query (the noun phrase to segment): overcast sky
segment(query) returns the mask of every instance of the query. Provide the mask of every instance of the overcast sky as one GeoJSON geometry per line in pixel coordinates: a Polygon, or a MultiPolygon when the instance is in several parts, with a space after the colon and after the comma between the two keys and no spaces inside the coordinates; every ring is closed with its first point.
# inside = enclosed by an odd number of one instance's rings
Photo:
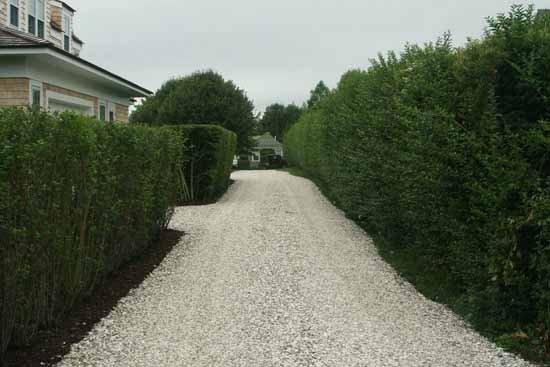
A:
{"type": "Polygon", "coordinates": [[[154,91],[171,77],[185,75],[197,70],[214,69],[246,91],[259,112],[273,102],[302,104],[308,98],[309,92],[319,80],[324,80],[330,87],[334,87],[342,74],[350,68],[368,68],[369,60],[381,52],[402,49],[405,43],[423,43],[435,39],[445,31],[450,30],[456,45],[463,44],[467,37],[480,37],[483,31],[486,17],[508,11],[511,4],[534,4],[539,8],[550,7],[550,0],[515,1],[499,0],[471,0],[451,1],[429,0],[232,0],[66,0],[76,9],[75,32],[85,43],[82,57],[154,91]]]}

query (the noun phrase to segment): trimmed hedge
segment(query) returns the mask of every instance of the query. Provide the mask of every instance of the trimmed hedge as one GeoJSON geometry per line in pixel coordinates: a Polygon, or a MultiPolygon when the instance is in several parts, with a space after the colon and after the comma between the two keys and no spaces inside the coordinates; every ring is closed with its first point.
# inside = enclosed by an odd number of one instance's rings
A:
{"type": "Polygon", "coordinates": [[[446,302],[484,332],[499,337],[500,344],[521,343],[512,336],[517,331],[527,332],[531,339],[525,342],[539,349],[538,359],[550,346],[550,122],[550,57],[550,17],[535,15],[532,8],[516,6],[509,15],[490,19],[486,36],[480,41],[471,41],[463,48],[452,48],[449,35],[426,47],[410,46],[400,55],[380,56],[367,71],[347,72],[331,95],[305,114],[285,137],[285,155],[291,164],[300,167],[323,186],[349,216],[365,227],[376,239],[382,250],[408,278],[431,297],[446,302]]]}
{"type": "Polygon", "coordinates": [[[236,134],[217,125],[175,125],[170,127],[186,142],[184,146],[184,161],[181,171],[181,181],[180,204],[212,202],[222,195],[229,186],[233,160],[237,144],[237,138],[236,134]]]}
{"type": "Polygon", "coordinates": [[[109,273],[131,258],[141,253],[168,224],[178,193],[178,168],[181,164],[181,139],[168,128],[154,128],[102,123],[85,117],[68,114],[54,116],[38,111],[24,111],[20,109],[2,109],[0,113],[0,359],[9,344],[22,345],[28,344],[40,327],[53,325],[77,302],[91,293],[109,273]]]}

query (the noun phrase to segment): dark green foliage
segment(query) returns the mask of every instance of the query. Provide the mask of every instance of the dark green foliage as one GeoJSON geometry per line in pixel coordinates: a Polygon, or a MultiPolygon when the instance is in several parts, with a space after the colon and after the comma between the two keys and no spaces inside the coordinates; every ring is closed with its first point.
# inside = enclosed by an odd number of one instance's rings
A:
{"type": "Polygon", "coordinates": [[[284,168],[285,164],[285,162],[283,158],[279,155],[271,155],[263,157],[262,156],[262,160],[260,164],[260,167],[267,169],[280,169],[284,168]]]}
{"type": "Polygon", "coordinates": [[[181,171],[180,188],[181,186],[180,204],[212,202],[224,193],[229,186],[233,160],[235,154],[237,139],[236,134],[214,124],[212,125],[181,125],[172,127],[185,142],[184,147],[184,161],[181,171]]]}
{"type": "Polygon", "coordinates": [[[222,76],[212,71],[194,73],[185,77],[169,80],[157,91],[155,95],[144,101],[130,117],[131,122],[145,123],[153,125],[178,124],[209,124],[214,121],[224,128],[237,134],[238,139],[237,150],[245,153],[252,145],[251,138],[255,125],[254,106],[243,90],[239,89],[233,82],[224,80],[222,76]]]}
{"type": "Polygon", "coordinates": [[[273,104],[268,106],[260,122],[260,131],[258,131],[258,135],[262,135],[263,133],[268,132],[278,140],[282,142],[285,133],[300,117],[302,113],[302,109],[299,107],[293,104],[286,106],[279,104],[273,104]]]}
{"type": "Polygon", "coordinates": [[[168,128],[154,128],[101,123],[88,118],[69,114],[54,116],[37,111],[29,112],[18,109],[0,109],[0,359],[9,344],[22,345],[29,343],[39,327],[54,325],[75,303],[88,295],[112,271],[147,247],[168,223],[177,197],[178,176],[177,169],[181,164],[181,139],[168,128]]]}
{"type": "Polygon", "coordinates": [[[311,109],[318,105],[318,104],[322,101],[330,94],[330,90],[325,84],[323,81],[320,81],[313,90],[310,91],[310,98],[307,102],[307,107],[311,109]]]}
{"type": "Polygon", "coordinates": [[[323,184],[351,218],[365,226],[402,272],[431,297],[448,303],[483,331],[493,335],[510,335],[521,330],[529,334],[537,358],[544,358],[542,344],[550,351],[550,139],[549,109],[550,85],[550,17],[534,16],[532,8],[514,7],[509,15],[490,20],[486,36],[481,41],[470,41],[463,49],[452,48],[449,34],[424,47],[408,46],[400,56],[392,53],[373,61],[368,71],[351,71],[343,76],[337,88],[310,110],[290,129],[285,139],[285,155],[289,161],[323,184]]]}
{"type": "Polygon", "coordinates": [[[242,160],[238,160],[238,166],[237,164],[238,169],[243,170],[247,170],[251,169],[251,165],[249,160],[244,160],[240,159],[242,160]]]}

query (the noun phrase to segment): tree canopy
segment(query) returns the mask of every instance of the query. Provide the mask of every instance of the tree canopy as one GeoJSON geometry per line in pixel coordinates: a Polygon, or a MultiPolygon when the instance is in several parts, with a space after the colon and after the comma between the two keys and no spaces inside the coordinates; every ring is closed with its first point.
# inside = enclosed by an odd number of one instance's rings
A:
{"type": "Polygon", "coordinates": [[[254,126],[254,107],[244,91],[236,86],[232,81],[226,81],[219,73],[209,70],[208,71],[196,72],[188,76],[169,80],[151,97],[145,100],[130,117],[131,123],[145,123],[153,125],[176,124],[212,124],[219,125],[237,134],[238,140],[237,148],[238,152],[246,152],[251,146],[251,137],[254,126]]]}
{"type": "Polygon", "coordinates": [[[323,81],[320,81],[316,86],[310,93],[310,98],[307,103],[308,108],[314,108],[316,105],[330,94],[330,90],[323,81]]]}
{"type": "Polygon", "coordinates": [[[260,133],[269,132],[280,141],[283,141],[285,132],[299,119],[302,113],[302,109],[293,104],[286,106],[276,103],[267,107],[260,121],[260,133]]]}

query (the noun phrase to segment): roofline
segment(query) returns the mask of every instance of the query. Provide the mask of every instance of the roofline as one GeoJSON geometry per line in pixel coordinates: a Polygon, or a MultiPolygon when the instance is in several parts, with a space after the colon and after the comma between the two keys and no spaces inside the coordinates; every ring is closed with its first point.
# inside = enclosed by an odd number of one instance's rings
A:
{"type": "Polygon", "coordinates": [[[69,58],[73,61],[80,63],[112,78],[129,86],[133,89],[138,91],[147,96],[151,96],[153,92],[113,73],[88,61],[63,50],[58,48],[52,44],[37,44],[35,45],[28,45],[6,46],[0,46],[0,49],[45,49],[69,58]]]}
{"type": "Polygon", "coordinates": [[[74,34],[74,31],[72,34],[72,39],[76,42],[82,45],[86,44],[79,38],[79,37],[74,34]]]}
{"type": "Polygon", "coordinates": [[[76,10],[70,6],[66,3],[62,1],[61,2],[62,6],[68,10],[74,13],[76,13],[76,10]]]}

